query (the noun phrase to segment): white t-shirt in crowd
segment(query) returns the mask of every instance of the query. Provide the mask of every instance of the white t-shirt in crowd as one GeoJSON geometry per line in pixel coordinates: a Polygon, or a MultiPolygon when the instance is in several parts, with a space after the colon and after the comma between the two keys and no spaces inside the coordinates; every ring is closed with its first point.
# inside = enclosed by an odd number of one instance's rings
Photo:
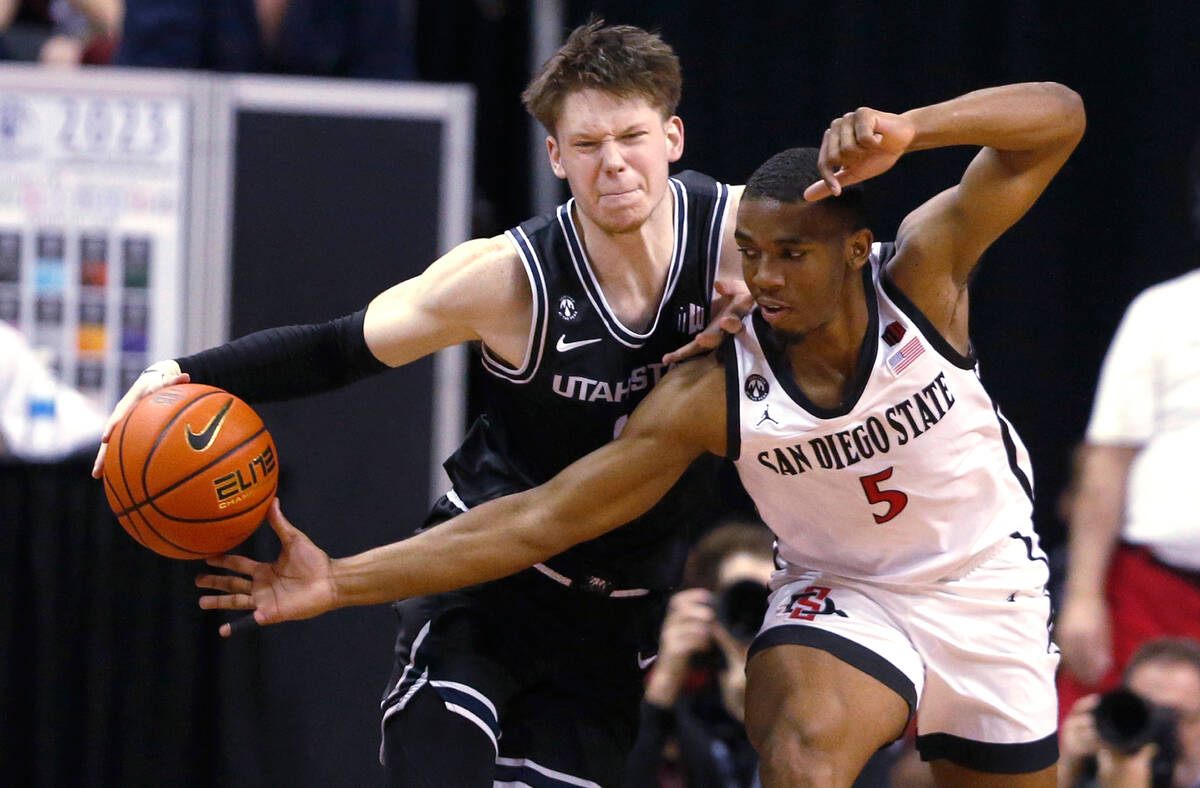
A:
{"type": "Polygon", "coordinates": [[[79,450],[98,446],[105,418],[99,408],[74,389],[57,381],[36,351],[17,330],[0,320],[0,457],[8,455],[27,461],[55,461],[79,450]]]}
{"type": "Polygon", "coordinates": [[[1197,449],[1200,445],[1200,269],[1144,290],[1130,305],[1111,344],[1103,366],[1087,434],[1089,444],[1142,447],[1131,466],[1123,537],[1129,542],[1146,545],[1162,561],[1185,569],[1200,570],[1200,477],[1197,473],[1197,449]]]}

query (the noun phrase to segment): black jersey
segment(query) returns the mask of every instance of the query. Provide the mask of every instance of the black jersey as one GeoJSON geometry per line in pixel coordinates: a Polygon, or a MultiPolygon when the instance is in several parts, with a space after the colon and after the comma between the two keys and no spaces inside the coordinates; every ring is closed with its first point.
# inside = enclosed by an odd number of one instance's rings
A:
{"type": "MultiPolygon", "coordinates": [[[[609,309],[592,270],[572,215],[573,199],[558,207],[553,214],[528,220],[506,234],[519,253],[533,290],[533,316],[529,345],[522,366],[516,369],[482,348],[486,408],[470,430],[461,448],[444,463],[456,493],[469,506],[543,483],[576,460],[614,439],[630,414],[665,372],[662,355],[682,346],[707,325],[729,193],[728,186],[688,170],[669,179],[674,201],[674,249],[662,298],[654,318],[643,333],[628,329],[609,309]]],[[[677,584],[687,546],[686,525],[695,500],[681,492],[682,481],[653,509],[635,522],[575,547],[545,563],[570,578],[601,577],[623,587],[666,588],[677,584]]]]}

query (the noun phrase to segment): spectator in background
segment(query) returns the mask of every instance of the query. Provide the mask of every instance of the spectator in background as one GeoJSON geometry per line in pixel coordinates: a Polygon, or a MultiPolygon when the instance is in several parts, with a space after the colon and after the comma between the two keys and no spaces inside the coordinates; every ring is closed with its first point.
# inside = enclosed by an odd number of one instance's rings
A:
{"type": "MultiPolygon", "coordinates": [[[[1102,697],[1094,694],[1083,697],[1074,704],[1060,731],[1061,754],[1059,785],[1074,788],[1147,788],[1161,785],[1173,788],[1194,788],[1200,784],[1200,643],[1189,639],[1162,638],[1147,642],[1134,654],[1125,673],[1123,685],[1138,697],[1167,712],[1175,730],[1169,744],[1151,742],[1140,746],[1132,753],[1127,753],[1107,740],[1098,729],[1096,709],[1102,697]],[[1175,757],[1162,760],[1162,756],[1173,749],[1175,757]],[[1155,780],[1156,755],[1159,759],[1158,776],[1155,780]]],[[[1131,714],[1121,721],[1129,724],[1121,733],[1129,732],[1132,737],[1140,727],[1131,714]]]]}
{"type": "Polygon", "coordinates": [[[741,523],[719,525],[698,542],[689,556],[684,578],[687,589],[672,596],[661,631],[658,656],[646,684],[637,741],[628,761],[626,788],[656,788],[663,785],[708,786],[756,786],[757,757],[746,735],[743,722],[746,654],[765,613],[768,581],[773,570],[773,535],[764,526],[741,523]]]}
{"type": "Polygon", "coordinates": [[[56,66],[98,65],[111,62],[121,22],[124,0],[0,0],[0,28],[5,34],[0,43],[0,59],[28,60],[56,66]]]}
{"type": "Polygon", "coordinates": [[[45,462],[58,460],[78,451],[92,448],[99,437],[105,418],[101,410],[75,390],[57,381],[45,362],[17,330],[0,320],[0,460],[12,457],[22,461],[45,462]]]}
{"type": "Polygon", "coordinates": [[[410,0],[159,0],[127,0],[123,36],[115,62],[122,65],[361,78],[410,79],[416,76],[414,46],[415,2],[410,0]]]}
{"type": "MultiPolygon", "coordinates": [[[[1144,290],[1127,309],[1105,359],[1084,444],[1074,455],[1075,479],[1067,495],[1070,522],[1065,588],[1054,631],[1063,655],[1059,676],[1060,718],[1082,695],[1115,687],[1127,662],[1141,643],[1158,636],[1184,636],[1200,640],[1200,515],[1191,499],[1193,447],[1200,436],[1200,328],[1192,314],[1200,294],[1200,269],[1144,290]]],[[[1200,139],[1192,155],[1190,174],[1190,215],[1194,237],[1200,241],[1200,139]]]]}
{"type": "Polygon", "coordinates": [[[1126,663],[1140,643],[1162,634],[1200,638],[1200,515],[1192,499],[1194,447],[1200,439],[1200,327],[1192,313],[1200,298],[1200,271],[1194,271],[1142,292],[1128,308],[1105,360],[1080,461],[1078,488],[1072,501],[1064,599],[1054,630],[1064,659],[1059,678],[1060,715],[1084,694],[1115,687],[1126,663]]]}
{"type": "MultiPolygon", "coordinates": [[[[745,672],[748,649],[765,615],[769,579],[774,568],[774,535],[762,524],[728,523],[711,530],[692,548],[685,571],[684,590],[672,596],[661,631],[658,655],[646,682],[638,737],[628,761],[625,788],[751,788],[761,785],[757,775],[758,759],[744,728],[745,672]]],[[[896,754],[891,747],[869,761],[854,785],[863,788],[883,788],[889,784],[885,775],[896,754]]]]}

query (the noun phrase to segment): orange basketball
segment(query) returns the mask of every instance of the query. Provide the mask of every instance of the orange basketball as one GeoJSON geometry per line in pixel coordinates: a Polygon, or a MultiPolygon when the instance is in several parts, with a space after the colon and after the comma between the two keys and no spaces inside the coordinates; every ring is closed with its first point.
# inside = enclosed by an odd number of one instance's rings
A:
{"type": "Polygon", "coordinates": [[[108,502],[124,529],[144,546],[167,557],[192,559],[226,552],[242,542],[262,523],[277,489],[278,458],[274,442],[257,413],[242,400],[219,388],[194,383],[170,386],[141,399],[112,432],[104,462],[103,479],[108,502]]]}

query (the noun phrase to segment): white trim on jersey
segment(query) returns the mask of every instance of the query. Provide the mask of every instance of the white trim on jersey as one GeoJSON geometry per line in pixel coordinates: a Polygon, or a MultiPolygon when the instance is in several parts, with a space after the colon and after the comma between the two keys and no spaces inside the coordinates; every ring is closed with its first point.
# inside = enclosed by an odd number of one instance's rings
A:
{"type": "Polygon", "coordinates": [[[706,286],[709,293],[710,303],[717,297],[715,286],[718,276],[723,248],[723,230],[729,207],[729,185],[716,181],[717,195],[710,223],[707,242],[704,247],[707,253],[706,286]]]}
{"type": "MultiPolygon", "coordinates": [[[[537,763],[527,758],[498,758],[496,760],[497,765],[532,771],[544,778],[538,782],[545,783],[546,779],[557,781],[565,786],[576,786],[580,788],[602,788],[598,783],[555,770],[537,763]]],[[[529,783],[522,781],[495,781],[492,788],[529,788],[529,783]]]]}
{"type": "Polygon", "coordinates": [[[685,186],[673,177],[669,181],[674,198],[674,241],[671,261],[666,283],[653,321],[644,333],[635,332],[624,325],[612,310],[595,275],[572,217],[573,198],[558,209],[558,220],[563,233],[578,277],[590,301],[612,336],[620,343],[631,348],[639,348],[653,336],[665,308],[672,296],[682,269],[685,256],[688,218],[688,209],[685,186]]]}
{"type": "Polygon", "coordinates": [[[481,349],[483,365],[489,372],[515,383],[526,383],[533,379],[539,369],[544,350],[545,340],[549,322],[549,305],[544,276],[535,250],[524,230],[519,227],[504,233],[521,259],[530,283],[532,298],[531,321],[526,351],[520,367],[513,367],[490,352],[485,343],[481,349]]]}

